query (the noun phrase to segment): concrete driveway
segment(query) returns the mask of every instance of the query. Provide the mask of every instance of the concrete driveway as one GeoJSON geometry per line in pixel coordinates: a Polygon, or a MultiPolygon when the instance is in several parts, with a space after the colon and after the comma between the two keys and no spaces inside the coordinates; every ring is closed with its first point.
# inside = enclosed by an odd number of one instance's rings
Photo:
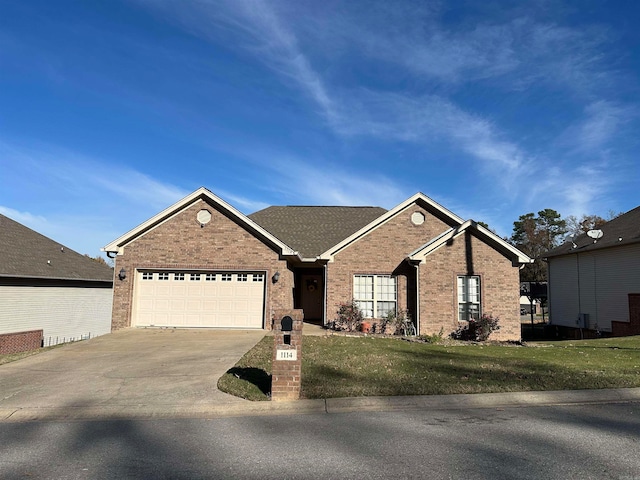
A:
{"type": "Polygon", "coordinates": [[[181,413],[210,411],[247,402],[219,391],[216,386],[218,378],[234,365],[240,357],[266,335],[262,330],[223,331],[212,330],[129,329],[68,345],[14,362],[0,366],[0,420],[20,417],[20,420],[52,418],[84,418],[142,414],[146,416],[170,416],[181,413]]]}

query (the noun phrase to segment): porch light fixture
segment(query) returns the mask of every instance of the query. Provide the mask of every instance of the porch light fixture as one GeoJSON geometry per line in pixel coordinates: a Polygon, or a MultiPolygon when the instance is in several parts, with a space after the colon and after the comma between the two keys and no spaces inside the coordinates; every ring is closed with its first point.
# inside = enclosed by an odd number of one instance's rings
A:
{"type": "Polygon", "coordinates": [[[278,271],[276,271],[272,277],[272,281],[274,284],[277,283],[280,277],[280,272],[278,271]]]}
{"type": "Polygon", "coordinates": [[[124,268],[121,268],[121,269],[118,274],[118,278],[122,281],[126,279],[126,272],[124,268]]]}

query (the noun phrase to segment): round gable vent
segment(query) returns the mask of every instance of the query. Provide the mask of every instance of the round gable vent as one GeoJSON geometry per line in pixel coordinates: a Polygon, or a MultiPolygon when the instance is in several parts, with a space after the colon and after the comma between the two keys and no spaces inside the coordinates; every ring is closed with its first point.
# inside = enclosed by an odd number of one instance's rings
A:
{"type": "Polygon", "coordinates": [[[212,217],[211,213],[207,210],[203,209],[197,213],[197,221],[202,225],[209,223],[212,217]]]}
{"type": "Polygon", "coordinates": [[[414,212],[411,216],[411,222],[415,225],[420,225],[424,223],[425,219],[425,217],[423,213],[419,212],[414,212]]]}

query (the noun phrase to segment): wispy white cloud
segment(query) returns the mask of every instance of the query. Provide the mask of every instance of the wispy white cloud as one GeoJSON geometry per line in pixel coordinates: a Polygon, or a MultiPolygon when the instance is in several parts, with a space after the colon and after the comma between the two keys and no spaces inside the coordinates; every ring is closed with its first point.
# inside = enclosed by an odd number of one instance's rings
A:
{"type": "Polygon", "coordinates": [[[325,158],[303,158],[295,154],[266,148],[245,148],[238,154],[245,160],[252,163],[261,173],[253,182],[257,197],[263,196],[269,198],[269,204],[326,205],[355,205],[380,206],[386,208],[391,208],[415,192],[408,192],[407,187],[387,176],[370,172],[366,175],[362,175],[362,171],[353,169],[346,165],[339,165],[325,158]],[[268,182],[263,181],[268,178],[268,182]]]}
{"type": "Polygon", "coordinates": [[[269,166],[279,173],[277,182],[281,190],[289,191],[293,188],[297,197],[305,203],[320,205],[372,205],[390,208],[405,199],[410,194],[394,181],[387,177],[375,174],[363,176],[357,171],[351,171],[347,168],[342,168],[336,165],[329,165],[320,163],[316,166],[309,163],[301,162],[299,158],[291,157],[280,157],[269,166]]]}
{"type": "Polygon", "coordinates": [[[551,205],[564,216],[572,215],[591,214],[604,211],[601,202],[616,179],[606,173],[611,167],[605,162],[592,162],[575,167],[559,166],[549,167],[544,176],[537,178],[529,183],[528,188],[529,201],[538,205],[542,209],[542,204],[551,205]]]}
{"type": "Polygon", "coordinates": [[[577,124],[571,127],[562,135],[561,139],[576,151],[580,153],[599,151],[603,148],[607,148],[609,143],[616,138],[622,128],[638,115],[637,109],[632,106],[604,100],[600,100],[589,104],[584,108],[584,115],[578,120],[577,124]]]}
{"type": "Polygon", "coordinates": [[[41,215],[37,215],[30,212],[21,211],[8,207],[0,205],[0,213],[34,230],[41,232],[50,228],[49,223],[45,217],[41,215]]]}
{"type": "MultiPolygon", "coordinates": [[[[521,91],[526,96],[534,89],[550,89],[573,99],[573,106],[583,104],[584,114],[564,135],[583,152],[606,147],[635,109],[606,98],[621,81],[607,54],[611,33],[594,25],[581,25],[579,29],[538,19],[533,13],[521,8],[517,15],[452,26],[443,22],[437,7],[404,3],[399,5],[382,2],[365,9],[341,5],[338,13],[295,3],[239,2],[189,3],[168,0],[148,3],[169,13],[193,34],[203,38],[220,40],[220,29],[235,36],[240,47],[310,99],[331,130],[343,138],[358,137],[411,143],[427,149],[435,143],[446,143],[461,153],[461,163],[484,174],[485,181],[496,183],[508,193],[511,202],[518,197],[532,204],[534,197],[555,200],[571,213],[592,208],[594,199],[605,194],[610,183],[597,177],[612,178],[605,169],[597,173],[575,170],[554,145],[536,145],[530,151],[512,135],[516,129],[496,123],[489,116],[455,101],[451,93],[465,86],[481,84],[495,93],[521,91]],[[368,61],[368,67],[396,72],[396,77],[407,81],[383,81],[377,85],[364,79],[357,84],[342,81],[341,74],[350,72],[351,61],[355,67],[368,61]],[[531,189],[526,188],[533,166],[549,173],[531,189]]],[[[346,185],[303,162],[299,167],[301,176],[310,171],[323,187],[323,199],[344,202],[346,185]]],[[[284,170],[295,170],[299,159],[289,159],[284,170]]],[[[357,198],[369,198],[365,181],[357,198]]],[[[592,162],[598,157],[590,156],[583,163],[592,162]]],[[[298,186],[306,183],[296,176],[298,186]]]]}
{"type": "Polygon", "coordinates": [[[88,157],[66,149],[50,145],[33,145],[25,147],[0,140],[0,164],[3,170],[5,188],[1,200],[4,205],[0,209],[15,220],[80,252],[98,252],[99,248],[134,226],[127,223],[133,219],[141,222],[190,193],[181,188],[151,177],[134,169],[116,164],[107,160],[88,157]],[[35,211],[47,212],[42,214],[34,214],[35,211]],[[19,187],[9,191],[14,184],[19,187]]]}
{"type": "Polygon", "coordinates": [[[361,91],[351,96],[351,111],[339,117],[340,122],[334,127],[344,135],[365,135],[377,138],[408,141],[425,144],[443,140],[481,162],[492,171],[499,169],[503,175],[506,168],[511,174],[518,173],[525,162],[525,155],[517,145],[503,138],[498,128],[490,121],[477,115],[470,114],[452,103],[438,96],[411,96],[402,94],[361,91]]]}
{"type": "Polygon", "coordinates": [[[297,38],[277,14],[272,4],[261,0],[250,0],[239,2],[230,0],[213,3],[193,2],[185,6],[184,2],[171,0],[156,2],[141,0],[141,3],[169,14],[173,20],[178,22],[194,35],[207,39],[217,39],[216,27],[243,33],[239,40],[240,45],[266,66],[291,81],[306,94],[319,106],[323,114],[330,118],[333,116],[334,102],[322,79],[312,67],[308,59],[300,48],[297,38]]]}

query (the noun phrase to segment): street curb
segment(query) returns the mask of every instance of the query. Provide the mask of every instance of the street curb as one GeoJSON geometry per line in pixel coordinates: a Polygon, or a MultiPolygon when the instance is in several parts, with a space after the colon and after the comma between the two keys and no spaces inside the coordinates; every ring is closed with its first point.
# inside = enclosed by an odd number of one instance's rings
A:
{"type": "Polygon", "coordinates": [[[315,414],[337,414],[341,413],[422,410],[444,410],[586,404],[594,404],[640,402],[640,388],[618,389],[520,392],[423,396],[338,398],[281,402],[256,402],[242,401],[238,403],[223,405],[197,405],[193,406],[171,405],[123,405],[87,406],[56,408],[0,408],[0,423],[13,423],[39,421],[68,421],[133,420],[181,418],[211,418],[253,416],[315,414]]]}

